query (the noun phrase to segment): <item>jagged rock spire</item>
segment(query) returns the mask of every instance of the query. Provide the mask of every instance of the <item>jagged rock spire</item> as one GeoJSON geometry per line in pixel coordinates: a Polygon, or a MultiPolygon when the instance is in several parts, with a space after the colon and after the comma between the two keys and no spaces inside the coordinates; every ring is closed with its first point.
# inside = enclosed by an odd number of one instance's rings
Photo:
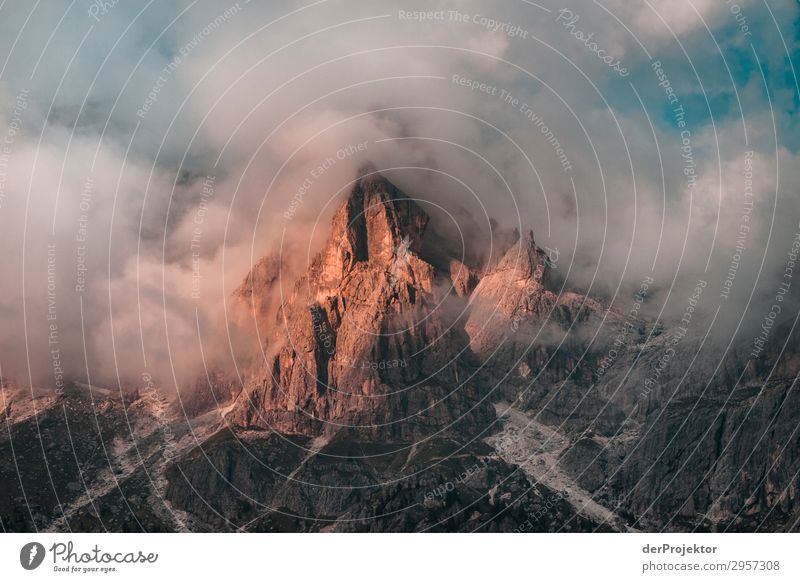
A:
{"type": "Polygon", "coordinates": [[[378,172],[372,165],[365,165],[359,171],[360,177],[356,180],[346,201],[342,204],[334,215],[330,237],[324,253],[322,281],[330,286],[344,278],[360,261],[384,265],[388,270],[399,248],[415,253],[419,252],[426,227],[429,221],[427,213],[378,172]]]}

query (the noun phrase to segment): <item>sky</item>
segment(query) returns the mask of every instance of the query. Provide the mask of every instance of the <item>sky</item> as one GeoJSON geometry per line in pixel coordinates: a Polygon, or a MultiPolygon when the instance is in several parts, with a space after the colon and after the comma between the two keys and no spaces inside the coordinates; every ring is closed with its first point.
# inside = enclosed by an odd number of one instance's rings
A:
{"type": "MultiPolygon", "coordinates": [[[[410,195],[454,213],[463,208],[481,225],[490,219],[534,233],[538,245],[549,248],[567,286],[597,295],[625,312],[644,278],[654,279],[645,313],[669,324],[682,315],[699,280],[707,283],[698,309],[726,334],[751,335],[770,312],[783,283],[793,283],[793,244],[800,230],[798,99],[798,3],[790,1],[641,0],[407,2],[320,0],[313,2],[8,1],[0,7],[0,228],[4,290],[0,297],[0,374],[26,384],[53,386],[63,376],[108,384],[138,384],[147,373],[178,390],[204,371],[203,362],[228,362],[243,341],[232,321],[230,295],[257,259],[282,247],[292,258],[291,279],[321,246],[329,219],[362,164],[372,162],[410,195]]],[[[779,317],[796,317],[789,307],[779,317]]]]}

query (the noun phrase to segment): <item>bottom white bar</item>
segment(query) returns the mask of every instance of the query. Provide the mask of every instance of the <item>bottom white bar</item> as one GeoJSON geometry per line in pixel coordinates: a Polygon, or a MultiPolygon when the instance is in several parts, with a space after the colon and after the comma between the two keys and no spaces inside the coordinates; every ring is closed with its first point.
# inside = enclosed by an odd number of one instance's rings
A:
{"type": "Polygon", "coordinates": [[[328,582],[462,580],[466,581],[515,580],[699,580],[800,580],[797,535],[791,534],[439,534],[331,534],[0,534],[0,580],[96,579],[122,581],[171,580],[177,575],[193,580],[237,579],[280,580],[305,580],[318,577],[328,582]]]}

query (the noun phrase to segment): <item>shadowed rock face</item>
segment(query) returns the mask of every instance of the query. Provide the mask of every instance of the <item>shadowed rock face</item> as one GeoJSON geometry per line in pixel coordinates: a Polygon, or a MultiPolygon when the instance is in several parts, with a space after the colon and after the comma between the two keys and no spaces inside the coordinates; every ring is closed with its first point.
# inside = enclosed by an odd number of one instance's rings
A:
{"type": "Polygon", "coordinates": [[[782,339],[771,344],[760,358],[750,361],[742,345],[729,350],[721,345],[702,345],[702,338],[687,335],[675,345],[675,333],[665,332],[624,355],[606,375],[600,387],[609,395],[613,387],[617,395],[606,398],[617,403],[627,419],[605,435],[593,434],[589,440],[577,446],[565,463],[569,471],[580,478],[591,461],[607,465],[598,492],[609,496],[640,521],[641,527],[686,530],[780,531],[796,528],[800,514],[797,481],[800,468],[800,435],[796,420],[800,402],[796,386],[798,334],[784,329],[774,335],[782,339]],[[675,353],[658,377],[653,373],[662,367],[664,354],[672,348],[675,353]],[[600,443],[606,445],[590,456],[584,452],[600,443]]]}
{"type": "Polygon", "coordinates": [[[484,365],[484,382],[498,398],[516,402],[527,409],[539,409],[547,421],[572,422],[576,416],[570,412],[577,406],[585,416],[594,418],[601,423],[618,420],[619,412],[615,407],[604,407],[605,403],[596,393],[587,395],[585,389],[594,382],[593,370],[599,367],[608,337],[625,330],[638,337],[643,324],[627,318],[587,296],[553,287],[552,272],[556,267],[550,263],[545,252],[536,245],[531,232],[517,240],[507,251],[483,276],[470,297],[472,308],[465,325],[471,348],[484,365]],[[572,394],[563,390],[564,382],[584,387],[572,394]]]}

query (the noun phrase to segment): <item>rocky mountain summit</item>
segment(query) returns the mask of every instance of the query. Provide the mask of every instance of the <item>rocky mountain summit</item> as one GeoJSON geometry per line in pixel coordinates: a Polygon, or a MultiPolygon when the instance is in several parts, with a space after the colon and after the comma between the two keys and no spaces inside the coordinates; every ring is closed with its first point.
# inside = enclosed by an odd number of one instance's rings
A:
{"type": "Polygon", "coordinates": [[[157,392],[117,394],[77,384],[60,397],[35,395],[6,382],[1,403],[6,411],[0,449],[17,463],[2,465],[3,481],[11,484],[0,500],[0,517],[4,530],[225,531],[779,531],[795,529],[800,517],[797,486],[800,458],[796,414],[800,403],[795,389],[800,351],[794,329],[778,332],[756,360],[747,357],[745,345],[713,346],[706,338],[619,312],[598,300],[564,287],[555,265],[530,234],[490,224],[483,229],[467,214],[456,212],[473,243],[464,249],[454,232],[372,167],[364,168],[333,216],[327,241],[298,277],[287,274],[285,257],[267,253],[245,278],[233,296],[242,320],[254,323],[257,357],[240,378],[224,371],[211,372],[179,409],[157,392]],[[53,467],[48,480],[40,479],[42,466],[53,467]]]}
{"type": "Polygon", "coordinates": [[[243,428],[259,427],[312,437],[345,430],[384,442],[412,440],[443,431],[468,432],[492,420],[494,413],[469,370],[474,365],[467,338],[448,300],[461,275],[438,269],[420,254],[429,216],[384,177],[374,172],[359,180],[334,216],[329,241],[310,266],[307,274],[296,281],[287,302],[280,306],[274,332],[265,345],[266,361],[230,419],[243,428]]]}

